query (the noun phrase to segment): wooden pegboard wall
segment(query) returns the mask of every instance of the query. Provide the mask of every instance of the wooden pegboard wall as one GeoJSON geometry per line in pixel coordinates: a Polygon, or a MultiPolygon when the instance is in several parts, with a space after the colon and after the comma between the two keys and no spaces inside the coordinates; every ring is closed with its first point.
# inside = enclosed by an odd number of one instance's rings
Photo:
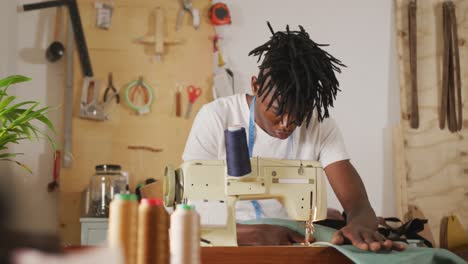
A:
{"type": "MultiPolygon", "coordinates": [[[[417,0],[417,46],[418,88],[420,125],[418,129],[412,129],[409,124],[410,82],[408,34],[408,0],[395,0],[396,31],[400,80],[401,124],[394,129],[394,172],[396,183],[397,209],[399,216],[403,217],[411,206],[416,206],[429,220],[430,228],[437,244],[442,217],[452,213],[458,215],[464,226],[468,229],[468,123],[464,121],[464,127],[460,132],[454,133],[439,128],[439,112],[442,76],[442,53],[443,49],[442,28],[442,0],[417,0]]],[[[466,42],[468,38],[468,1],[462,0],[454,0],[457,16],[462,82],[462,91],[463,105],[466,106],[468,92],[468,46],[466,42]]],[[[468,120],[466,107],[462,115],[468,120]]]]}

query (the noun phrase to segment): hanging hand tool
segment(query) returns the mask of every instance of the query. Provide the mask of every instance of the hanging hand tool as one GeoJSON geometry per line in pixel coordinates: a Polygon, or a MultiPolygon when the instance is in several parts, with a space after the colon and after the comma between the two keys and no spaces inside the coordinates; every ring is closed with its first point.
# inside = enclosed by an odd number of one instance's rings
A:
{"type": "Polygon", "coordinates": [[[154,35],[150,36],[141,37],[136,39],[136,42],[146,44],[154,45],[154,52],[158,61],[160,61],[164,53],[164,46],[172,44],[179,44],[184,41],[178,40],[172,40],[165,38],[164,33],[165,26],[164,11],[162,8],[159,7],[154,10],[152,14],[151,19],[153,19],[154,27],[154,35]]]}
{"type": "Polygon", "coordinates": [[[158,59],[159,60],[161,60],[161,56],[163,55],[164,51],[164,14],[163,9],[159,8],[157,8],[154,14],[155,18],[155,52],[158,59]]]}
{"type": "Polygon", "coordinates": [[[139,77],[139,79],[128,84],[125,90],[125,97],[127,105],[132,109],[136,111],[139,115],[146,114],[150,112],[150,108],[153,102],[154,98],[153,92],[151,87],[143,79],[143,77],[139,77]],[[139,106],[138,100],[140,101],[137,96],[141,96],[139,95],[143,95],[143,104],[139,106]]]}
{"type": "Polygon", "coordinates": [[[54,40],[47,49],[46,52],[46,57],[48,61],[53,62],[58,61],[64,55],[64,51],[65,49],[63,44],[59,41],[59,37],[61,32],[61,28],[63,21],[63,8],[61,7],[57,7],[56,12],[56,16],[54,30],[54,40]]]}
{"type": "Polygon", "coordinates": [[[176,25],[176,31],[178,31],[182,25],[182,22],[185,12],[188,12],[192,17],[192,23],[195,29],[197,30],[200,24],[199,10],[192,7],[192,0],[180,0],[182,5],[182,6],[179,12],[176,25]]]}
{"type": "Polygon", "coordinates": [[[113,10],[113,2],[109,3],[97,2],[95,2],[95,8],[97,9],[96,18],[96,25],[98,28],[105,29],[109,29],[111,25],[111,21],[113,10]]]}
{"type": "Polygon", "coordinates": [[[226,4],[224,3],[215,3],[210,7],[209,12],[209,16],[210,20],[213,25],[222,25],[231,24],[231,18],[229,10],[226,4]]]}
{"type": "Polygon", "coordinates": [[[109,101],[113,99],[114,98],[116,99],[116,103],[119,104],[120,102],[120,97],[119,93],[113,84],[113,80],[112,73],[109,73],[108,78],[108,84],[106,89],[105,90],[103,98],[103,102],[106,103],[109,99],[109,101]]]}
{"type": "Polygon", "coordinates": [[[176,117],[180,117],[181,115],[181,90],[180,85],[177,84],[176,87],[176,91],[175,96],[176,102],[175,107],[176,105],[176,117]]]}
{"type": "Polygon", "coordinates": [[[60,166],[61,153],[58,149],[57,151],[56,149],[54,157],[53,170],[53,181],[49,183],[47,187],[48,191],[48,192],[52,192],[59,187],[58,178],[59,180],[60,166]]]}
{"type": "Polygon", "coordinates": [[[191,85],[187,87],[187,92],[189,101],[185,116],[186,119],[189,119],[192,109],[192,107],[195,102],[202,93],[202,92],[201,88],[198,88],[192,85],[191,85]]]}
{"type": "Polygon", "coordinates": [[[54,0],[50,1],[46,1],[37,3],[30,4],[26,4],[22,6],[24,11],[28,11],[41,9],[54,7],[67,6],[69,13],[70,18],[72,23],[75,41],[77,47],[81,65],[82,71],[84,76],[91,77],[93,76],[93,72],[90,60],[86,42],[83,30],[79,11],[77,3],[77,0],[54,0]]]}
{"type": "Polygon", "coordinates": [[[70,20],[68,23],[67,39],[66,60],[66,84],[64,96],[64,131],[63,162],[63,167],[67,168],[71,167],[73,159],[72,150],[72,130],[73,108],[73,67],[74,61],[73,42],[73,35],[72,24],[70,20]]]}
{"type": "Polygon", "coordinates": [[[221,67],[225,65],[225,62],[222,55],[221,51],[219,47],[219,41],[221,38],[222,37],[217,34],[213,37],[213,52],[216,53],[217,53],[218,59],[218,67],[221,67]]]}
{"type": "Polygon", "coordinates": [[[67,65],[66,69],[67,73],[65,99],[64,144],[64,167],[70,167],[72,162],[71,144],[72,136],[72,116],[73,94],[73,38],[77,48],[81,66],[82,72],[84,76],[93,77],[93,72],[92,67],[82,26],[79,10],[76,0],[53,0],[30,4],[26,4],[22,6],[23,11],[29,11],[57,7],[66,6],[69,12],[70,22],[69,32],[67,40],[67,65]]]}
{"type": "Polygon", "coordinates": [[[234,74],[232,70],[228,68],[225,69],[227,74],[231,79],[231,83],[232,93],[233,95],[236,94],[235,89],[234,74]]]}
{"type": "Polygon", "coordinates": [[[99,121],[103,121],[107,119],[107,116],[104,111],[104,106],[98,102],[99,90],[99,82],[93,78],[89,77],[85,77],[84,79],[81,96],[80,111],[80,117],[85,119],[89,119],[99,121]]]}

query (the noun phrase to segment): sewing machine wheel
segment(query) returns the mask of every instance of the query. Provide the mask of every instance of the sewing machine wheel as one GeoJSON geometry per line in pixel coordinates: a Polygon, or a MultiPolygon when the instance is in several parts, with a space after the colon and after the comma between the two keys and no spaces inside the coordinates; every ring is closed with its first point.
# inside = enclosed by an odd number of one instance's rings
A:
{"type": "Polygon", "coordinates": [[[173,166],[169,165],[167,167],[166,165],[163,181],[163,187],[164,203],[166,207],[173,207],[175,203],[176,182],[176,175],[173,166]]]}
{"type": "Polygon", "coordinates": [[[178,204],[184,203],[183,199],[184,193],[184,184],[183,171],[180,169],[176,170],[175,171],[175,203],[178,204]]]}

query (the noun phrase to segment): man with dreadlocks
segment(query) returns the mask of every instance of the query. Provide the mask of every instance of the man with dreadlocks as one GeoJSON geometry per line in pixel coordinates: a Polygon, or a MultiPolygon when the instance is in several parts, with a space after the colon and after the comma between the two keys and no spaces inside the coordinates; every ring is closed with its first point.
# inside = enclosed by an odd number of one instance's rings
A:
{"type": "MultiPolygon", "coordinates": [[[[334,72],[341,72],[340,67],[346,66],[322,49],[320,45],[311,40],[308,34],[300,25],[300,31],[291,31],[288,26],[284,32],[274,32],[268,22],[272,35],[269,41],[251,51],[249,55],[258,56],[258,62],[263,57],[257,77],[252,77],[251,83],[253,95],[241,94],[219,99],[204,106],[197,115],[190,133],[183,156],[183,160],[225,159],[224,130],[233,125],[239,125],[248,128],[249,148],[252,156],[283,159],[317,160],[321,162],[328,179],[343,207],[347,216],[346,226],[335,233],[332,243],[341,244],[348,240],[354,245],[364,250],[404,249],[383,237],[377,231],[377,219],[368,199],[364,186],[359,175],[350,162],[340,132],[335,123],[329,116],[329,107],[333,107],[333,103],[340,87],[334,72]]],[[[287,244],[304,241],[300,235],[283,227],[263,225],[254,226],[238,225],[238,244],[243,245],[287,244]]],[[[262,216],[284,218],[284,208],[271,207],[272,201],[262,205],[260,200],[255,202],[254,207],[269,206],[262,216]]],[[[238,218],[249,214],[236,205],[238,218]]]]}

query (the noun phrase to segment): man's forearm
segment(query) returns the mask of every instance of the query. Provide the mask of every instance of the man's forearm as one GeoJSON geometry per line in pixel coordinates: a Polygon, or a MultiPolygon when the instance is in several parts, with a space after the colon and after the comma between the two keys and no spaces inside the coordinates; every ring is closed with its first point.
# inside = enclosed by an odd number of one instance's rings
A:
{"type": "Polygon", "coordinates": [[[404,246],[398,244],[394,244],[389,240],[385,239],[382,235],[377,232],[378,223],[376,215],[370,204],[362,181],[359,175],[349,161],[341,161],[329,165],[325,168],[330,184],[335,192],[343,207],[347,215],[347,225],[336,232],[333,237],[332,244],[341,244],[346,243],[346,238],[355,246],[363,250],[378,251],[382,249],[389,251],[390,249],[404,250],[404,246]]]}
{"type": "Polygon", "coordinates": [[[361,200],[346,211],[347,210],[345,210],[347,218],[346,217],[347,223],[348,224],[356,224],[363,225],[370,228],[377,228],[377,218],[375,213],[371,206],[366,198],[361,200]]]}
{"type": "Polygon", "coordinates": [[[341,161],[332,164],[326,167],[325,171],[328,177],[330,183],[333,189],[344,209],[347,215],[347,224],[359,224],[371,228],[377,228],[377,218],[371,206],[363,183],[358,173],[349,161],[341,161]]]}

